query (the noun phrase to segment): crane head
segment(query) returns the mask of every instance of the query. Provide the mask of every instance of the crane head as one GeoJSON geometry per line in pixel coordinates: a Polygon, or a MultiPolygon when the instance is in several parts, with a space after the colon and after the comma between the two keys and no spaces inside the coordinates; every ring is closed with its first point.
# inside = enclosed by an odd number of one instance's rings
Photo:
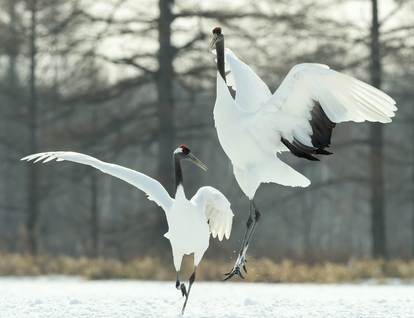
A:
{"type": "Polygon", "coordinates": [[[205,171],[207,170],[207,166],[204,163],[191,153],[190,149],[184,144],[182,144],[178,146],[174,152],[174,156],[175,156],[179,159],[188,160],[190,161],[200,168],[205,171]]]}
{"type": "Polygon", "coordinates": [[[215,27],[212,31],[213,34],[217,34],[218,35],[222,34],[222,30],[221,27],[215,27]]]}
{"type": "Polygon", "coordinates": [[[209,49],[212,50],[213,50],[216,44],[224,39],[224,34],[223,36],[221,27],[215,27],[212,31],[213,36],[210,43],[209,49]]]}
{"type": "Polygon", "coordinates": [[[183,144],[181,144],[177,147],[176,151],[180,151],[185,155],[186,155],[191,152],[187,145],[183,144]]]}

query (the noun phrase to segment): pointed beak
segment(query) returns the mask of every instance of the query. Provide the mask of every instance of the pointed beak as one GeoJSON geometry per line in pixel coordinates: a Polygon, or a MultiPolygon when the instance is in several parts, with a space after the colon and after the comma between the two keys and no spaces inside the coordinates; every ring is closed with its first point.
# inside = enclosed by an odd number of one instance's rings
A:
{"type": "Polygon", "coordinates": [[[194,155],[190,153],[189,155],[188,153],[187,159],[189,160],[202,169],[202,170],[207,171],[207,166],[200,160],[195,156],[194,155]]]}
{"type": "Polygon", "coordinates": [[[210,42],[209,46],[209,50],[211,51],[215,49],[215,45],[218,37],[217,34],[214,34],[210,42]]]}

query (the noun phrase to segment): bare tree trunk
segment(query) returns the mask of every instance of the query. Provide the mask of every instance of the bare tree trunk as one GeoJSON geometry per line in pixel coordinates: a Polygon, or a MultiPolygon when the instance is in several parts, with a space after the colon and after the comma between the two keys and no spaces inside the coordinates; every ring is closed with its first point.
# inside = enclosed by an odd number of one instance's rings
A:
{"type": "Polygon", "coordinates": [[[314,260],[314,252],[311,240],[314,212],[312,204],[309,203],[308,196],[307,194],[304,194],[301,205],[302,211],[302,216],[301,220],[302,222],[303,256],[303,261],[311,264],[314,260]]]}
{"type": "MultiPolygon", "coordinates": [[[[411,248],[411,256],[414,260],[414,205],[413,203],[413,207],[411,219],[411,241],[412,239],[411,248]]],[[[413,180],[414,178],[414,170],[413,172],[413,180]]]]}
{"type": "Polygon", "coordinates": [[[17,39],[16,22],[16,0],[8,0],[8,11],[10,19],[9,26],[9,34],[11,41],[8,41],[8,57],[9,61],[8,66],[8,78],[7,78],[9,86],[14,94],[17,84],[17,77],[16,66],[17,52],[16,37],[17,39]]]}
{"type": "Polygon", "coordinates": [[[99,255],[100,228],[99,212],[98,207],[98,189],[97,176],[95,171],[92,171],[91,180],[91,196],[90,223],[91,245],[90,256],[94,257],[98,257],[99,255]]]}
{"type": "MultiPolygon", "coordinates": [[[[91,202],[89,222],[90,232],[90,250],[89,252],[91,257],[98,257],[100,253],[100,217],[98,203],[99,197],[98,188],[97,171],[91,171],[90,182],[90,196],[91,202]]],[[[92,114],[92,120],[91,124],[93,136],[98,133],[98,111],[95,107],[92,114]]]]}
{"type": "MultiPolygon", "coordinates": [[[[381,123],[372,123],[370,130],[370,140],[371,152],[370,156],[371,170],[371,202],[372,234],[372,253],[373,257],[387,257],[386,246],[385,213],[385,196],[384,185],[383,166],[384,162],[383,155],[383,131],[381,123]]],[[[380,50],[380,25],[378,19],[378,4],[377,0],[372,0],[372,15],[371,38],[371,63],[370,72],[372,85],[378,88],[381,88],[381,82],[382,72],[380,50]]]]}
{"type": "MultiPolygon", "coordinates": [[[[37,125],[38,115],[36,76],[36,67],[37,49],[36,45],[37,37],[36,33],[37,19],[37,0],[30,0],[29,4],[31,15],[30,48],[30,59],[29,98],[28,104],[29,114],[29,152],[34,153],[38,152],[38,129],[37,125]]],[[[35,165],[28,165],[27,193],[28,197],[27,205],[26,226],[26,247],[28,252],[33,255],[37,254],[38,250],[37,231],[37,227],[39,215],[38,180],[38,171],[35,165]]]]}
{"type": "MultiPolygon", "coordinates": [[[[159,67],[156,76],[157,93],[158,95],[157,103],[159,124],[159,140],[158,163],[158,169],[157,173],[158,179],[163,185],[169,193],[172,193],[173,180],[172,175],[172,152],[174,148],[175,137],[174,116],[174,98],[173,85],[174,71],[173,67],[174,49],[171,43],[171,25],[173,21],[172,8],[175,0],[159,0],[159,9],[158,30],[159,42],[158,61],[159,67]]],[[[154,226],[160,230],[155,231],[152,240],[154,243],[159,241],[157,236],[162,232],[166,230],[166,224],[161,212],[154,217],[154,226]]],[[[161,248],[162,242],[155,244],[161,248]]]]}
{"type": "Polygon", "coordinates": [[[171,25],[173,21],[172,8],[175,0],[159,0],[159,6],[160,14],[158,22],[159,42],[159,50],[158,55],[159,69],[157,75],[158,109],[158,113],[160,126],[158,169],[158,175],[159,179],[166,188],[171,193],[173,183],[172,180],[172,173],[171,158],[174,147],[175,134],[174,123],[174,108],[173,83],[174,71],[173,67],[174,51],[171,42],[171,25]]]}
{"type": "MultiPolygon", "coordinates": [[[[411,256],[414,260],[414,188],[412,191],[412,199],[411,206],[412,204],[411,219],[411,256]]],[[[413,164],[411,165],[411,169],[412,187],[414,184],[414,161],[413,164]]],[[[411,124],[411,137],[413,141],[414,139],[414,124],[411,124]]],[[[414,146],[413,144],[412,151],[412,159],[414,159],[414,146]]],[[[412,115],[414,119],[414,112],[412,115]]]]}
{"type": "MultiPolygon", "coordinates": [[[[17,36],[16,23],[16,0],[8,0],[8,12],[9,16],[7,50],[8,63],[7,78],[7,88],[10,93],[8,97],[8,102],[3,106],[8,109],[2,112],[3,118],[6,122],[3,123],[1,129],[1,137],[5,140],[9,140],[10,136],[16,136],[19,132],[15,124],[10,125],[10,119],[18,113],[17,107],[19,106],[19,102],[17,98],[18,92],[17,60],[18,48],[16,41],[17,36]]],[[[12,164],[16,156],[16,152],[9,148],[3,154],[4,163],[2,177],[3,204],[7,207],[6,213],[11,220],[15,218],[16,211],[10,207],[14,206],[18,197],[15,190],[16,185],[16,175],[18,172],[14,164],[12,164]]],[[[13,234],[8,241],[8,246],[11,250],[15,250],[17,243],[13,234]]],[[[13,226],[8,228],[15,228],[13,226]]]]}

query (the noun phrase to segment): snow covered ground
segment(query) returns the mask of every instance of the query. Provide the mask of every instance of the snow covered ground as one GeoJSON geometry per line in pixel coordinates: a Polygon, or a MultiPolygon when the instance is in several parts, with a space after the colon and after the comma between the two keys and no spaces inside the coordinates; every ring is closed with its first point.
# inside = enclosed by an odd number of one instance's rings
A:
{"type": "MultiPolygon", "coordinates": [[[[271,317],[283,318],[316,317],[377,318],[382,317],[393,318],[402,317],[407,318],[414,317],[414,285],[375,285],[371,284],[355,285],[323,285],[301,284],[294,285],[276,284],[213,283],[195,282],[185,316],[190,317],[271,317]]],[[[174,282],[106,281],[86,281],[70,278],[1,278],[0,283],[0,318],[18,317],[30,318],[34,317],[38,318],[59,317],[57,318],[106,317],[110,318],[127,317],[181,317],[180,312],[183,300],[174,286],[174,282]]]]}

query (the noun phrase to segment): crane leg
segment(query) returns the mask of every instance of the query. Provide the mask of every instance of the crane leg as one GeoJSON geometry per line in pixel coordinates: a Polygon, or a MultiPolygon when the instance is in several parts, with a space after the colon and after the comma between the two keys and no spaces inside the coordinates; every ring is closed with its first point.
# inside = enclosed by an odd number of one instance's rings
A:
{"type": "Polygon", "coordinates": [[[237,275],[244,279],[244,277],[241,272],[242,267],[247,274],[246,263],[246,253],[254,233],[261,215],[258,209],[257,209],[253,200],[250,200],[250,206],[249,217],[246,224],[246,230],[241,246],[237,259],[233,268],[230,272],[226,273],[224,280],[227,280],[231,278],[235,275],[237,275]]]}
{"type": "Polygon", "coordinates": [[[186,296],[185,302],[184,302],[181,314],[184,315],[184,313],[187,303],[188,299],[190,294],[191,288],[195,280],[196,275],[196,271],[197,267],[196,265],[192,274],[189,279],[189,285],[188,292],[186,296]]]}
{"type": "Polygon", "coordinates": [[[184,283],[180,283],[179,274],[178,270],[176,273],[176,289],[180,290],[182,294],[183,298],[185,296],[187,299],[188,295],[185,284],[184,283]]]}

